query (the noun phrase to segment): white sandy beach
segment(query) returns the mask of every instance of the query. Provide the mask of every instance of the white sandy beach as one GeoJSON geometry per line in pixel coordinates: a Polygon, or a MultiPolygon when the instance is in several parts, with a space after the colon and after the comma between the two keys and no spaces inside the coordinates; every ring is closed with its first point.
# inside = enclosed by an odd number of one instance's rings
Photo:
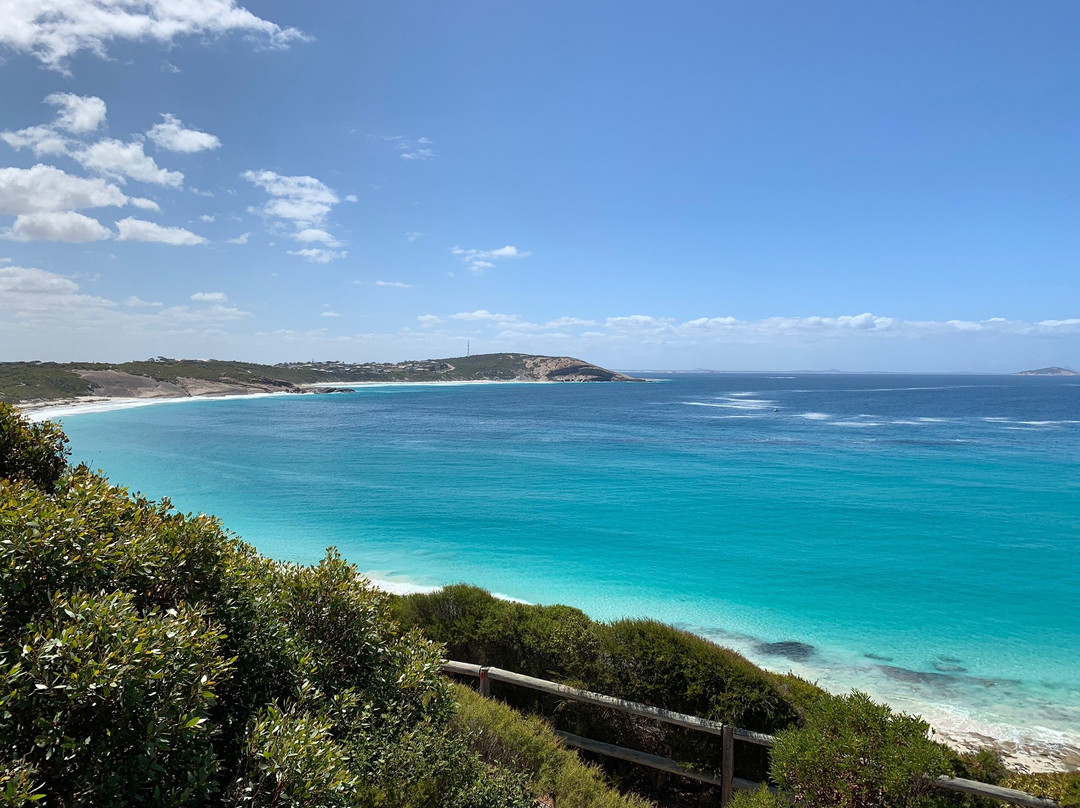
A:
{"type": "MultiPolygon", "coordinates": [[[[184,396],[137,397],[89,397],[72,399],[21,403],[17,405],[31,421],[39,422],[72,415],[128,409],[154,405],[213,400],[228,400],[292,396],[298,395],[292,391],[269,392],[258,391],[250,393],[212,394],[184,396]]],[[[309,389],[332,387],[345,390],[392,387],[444,387],[490,385],[514,385],[559,384],[564,383],[541,380],[477,380],[473,381],[378,382],[354,382],[329,385],[325,383],[297,385],[302,388],[309,389]]]]}

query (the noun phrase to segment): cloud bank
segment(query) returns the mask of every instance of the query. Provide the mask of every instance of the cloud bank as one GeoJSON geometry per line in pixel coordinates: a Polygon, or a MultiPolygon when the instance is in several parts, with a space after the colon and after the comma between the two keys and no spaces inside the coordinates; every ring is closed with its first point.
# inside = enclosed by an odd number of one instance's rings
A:
{"type": "Polygon", "coordinates": [[[171,0],[5,0],[0,6],[0,44],[16,52],[33,56],[48,68],[66,73],[71,57],[84,51],[102,58],[107,57],[109,46],[117,41],[148,41],[166,45],[188,36],[217,36],[234,33],[246,34],[257,46],[278,49],[286,48],[295,43],[309,41],[310,37],[296,28],[280,26],[256,15],[231,0],[194,0],[190,3],[171,0]]]}

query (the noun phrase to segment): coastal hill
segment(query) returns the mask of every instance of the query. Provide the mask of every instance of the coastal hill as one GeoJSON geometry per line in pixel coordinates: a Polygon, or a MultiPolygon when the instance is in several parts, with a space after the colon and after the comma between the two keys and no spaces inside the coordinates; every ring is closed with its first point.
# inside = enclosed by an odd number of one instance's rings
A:
{"type": "Polygon", "coordinates": [[[1014,375],[1027,376],[1080,376],[1080,373],[1068,368],[1062,367],[1055,366],[1044,368],[1022,371],[1014,375]]]}
{"type": "Polygon", "coordinates": [[[21,362],[0,363],[0,402],[13,403],[75,400],[85,398],[171,398],[201,395],[229,395],[265,392],[312,392],[310,385],[338,385],[365,382],[514,381],[637,381],[631,377],[574,358],[505,353],[394,363],[303,362],[268,365],[232,361],[168,359],[164,357],[120,364],[21,362]]]}

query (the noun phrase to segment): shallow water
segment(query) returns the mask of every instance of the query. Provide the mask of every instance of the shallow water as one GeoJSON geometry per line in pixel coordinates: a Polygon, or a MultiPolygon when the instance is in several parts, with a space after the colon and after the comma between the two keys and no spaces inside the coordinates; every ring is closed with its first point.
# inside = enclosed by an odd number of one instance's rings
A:
{"type": "Polygon", "coordinates": [[[74,457],[153,497],[168,495],[180,509],[210,512],[270,557],[315,562],[333,544],[375,578],[423,586],[465,581],[526,601],[575,604],[595,617],[651,616],[712,637],[777,670],[794,670],[835,690],[857,687],[946,726],[1011,737],[1080,743],[1080,389],[1073,379],[993,376],[685,374],[653,384],[410,386],[366,388],[352,394],[209,401],[63,416],[74,457]]]}

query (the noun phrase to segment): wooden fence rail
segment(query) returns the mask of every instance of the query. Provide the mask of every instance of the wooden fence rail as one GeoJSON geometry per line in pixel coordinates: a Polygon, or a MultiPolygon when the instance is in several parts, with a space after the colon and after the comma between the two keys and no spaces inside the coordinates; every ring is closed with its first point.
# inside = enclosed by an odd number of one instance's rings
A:
{"type": "MultiPolygon", "coordinates": [[[[568,745],[721,787],[721,806],[727,805],[734,790],[752,790],[760,787],[760,783],[733,777],[734,740],[770,747],[776,742],[773,736],[698,717],[580,689],[498,668],[448,660],[443,667],[444,673],[478,678],[481,694],[490,698],[490,682],[497,681],[690,729],[720,736],[722,748],[722,764],[720,777],[684,766],[674,760],[558,731],[555,732],[568,745]]],[[[931,785],[938,789],[971,794],[1026,808],[1061,808],[1056,801],[1015,790],[964,779],[943,776],[932,780],[931,785]]]]}

